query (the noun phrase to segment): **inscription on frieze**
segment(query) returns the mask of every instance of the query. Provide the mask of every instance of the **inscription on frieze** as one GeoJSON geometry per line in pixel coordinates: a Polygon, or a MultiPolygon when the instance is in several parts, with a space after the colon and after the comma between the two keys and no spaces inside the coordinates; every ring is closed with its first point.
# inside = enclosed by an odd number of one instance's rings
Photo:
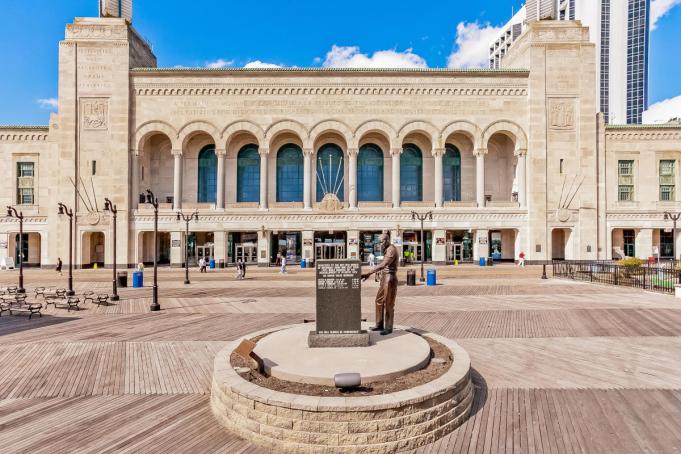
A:
{"type": "Polygon", "coordinates": [[[318,334],[344,334],[357,333],[361,331],[361,262],[354,260],[319,260],[316,264],[316,330],[318,334]]]}

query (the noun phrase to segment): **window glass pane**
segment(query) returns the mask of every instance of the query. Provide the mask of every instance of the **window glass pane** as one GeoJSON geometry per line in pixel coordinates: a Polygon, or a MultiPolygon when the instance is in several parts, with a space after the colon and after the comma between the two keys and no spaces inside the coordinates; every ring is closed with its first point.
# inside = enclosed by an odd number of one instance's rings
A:
{"type": "Polygon", "coordinates": [[[402,201],[422,201],[422,155],[421,151],[416,145],[410,144],[404,145],[402,155],[400,159],[400,192],[402,201]]]}
{"type": "Polygon", "coordinates": [[[260,157],[257,145],[250,144],[243,147],[239,152],[237,158],[237,202],[259,202],[260,176],[260,157]]]}
{"type": "Polygon", "coordinates": [[[454,146],[448,144],[443,159],[443,195],[445,201],[461,201],[461,156],[459,150],[454,146]]]}
{"type": "Polygon", "coordinates": [[[316,198],[317,202],[321,201],[326,193],[331,193],[336,194],[339,200],[344,201],[344,158],[342,150],[338,146],[331,144],[326,144],[321,147],[317,154],[316,173],[317,177],[316,186],[316,198]]]}
{"type": "Polygon", "coordinates": [[[277,155],[277,202],[303,202],[303,159],[302,150],[297,145],[291,144],[287,144],[280,149],[277,155]]]}
{"type": "Polygon", "coordinates": [[[197,201],[200,203],[212,203],[216,202],[217,188],[217,157],[215,153],[215,148],[212,144],[205,147],[200,151],[198,159],[198,194],[197,201]]]}
{"type": "Polygon", "coordinates": [[[380,148],[372,144],[368,144],[360,147],[358,158],[357,180],[358,188],[358,201],[383,201],[383,166],[384,164],[383,153],[380,148]]]}

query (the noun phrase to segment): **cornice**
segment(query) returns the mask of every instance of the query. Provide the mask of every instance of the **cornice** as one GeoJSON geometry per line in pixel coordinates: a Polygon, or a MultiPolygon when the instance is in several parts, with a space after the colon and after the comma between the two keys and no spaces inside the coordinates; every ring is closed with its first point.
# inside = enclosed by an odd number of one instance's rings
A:
{"type": "Polygon", "coordinates": [[[48,140],[49,126],[13,125],[0,125],[0,142],[16,142],[37,141],[39,142],[48,140]]]}
{"type": "Polygon", "coordinates": [[[527,88],[525,84],[492,85],[452,84],[410,84],[402,83],[382,84],[378,83],[374,84],[361,83],[351,84],[329,83],[322,84],[304,83],[285,84],[275,83],[201,84],[177,83],[138,83],[133,83],[132,93],[137,96],[213,96],[217,95],[228,96],[279,95],[285,96],[296,95],[356,95],[360,96],[373,95],[460,96],[488,96],[492,97],[507,96],[514,96],[523,97],[527,96],[527,88]]]}
{"type": "Polygon", "coordinates": [[[426,75],[435,76],[501,76],[524,77],[529,76],[529,69],[505,69],[471,68],[467,69],[433,68],[320,68],[314,67],[292,68],[198,68],[182,67],[180,68],[134,68],[130,70],[131,74],[147,76],[160,75],[176,75],[180,74],[197,75],[217,75],[260,76],[264,75],[271,76],[288,76],[301,74],[308,75],[322,75],[326,76],[343,75],[383,76],[390,75],[422,76],[426,75]]]}
{"type": "Polygon", "coordinates": [[[669,128],[649,129],[645,128],[626,130],[618,130],[606,131],[606,139],[609,140],[681,140],[681,127],[677,126],[674,128],[669,128]]]}

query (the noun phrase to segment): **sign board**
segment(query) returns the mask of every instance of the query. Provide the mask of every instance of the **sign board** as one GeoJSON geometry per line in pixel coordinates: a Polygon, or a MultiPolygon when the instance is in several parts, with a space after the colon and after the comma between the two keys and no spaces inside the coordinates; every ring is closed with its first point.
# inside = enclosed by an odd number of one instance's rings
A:
{"type": "Polygon", "coordinates": [[[181,240],[177,239],[173,239],[171,242],[171,247],[180,247],[181,245],[181,240]]]}
{"type": "Polygon", "coordinates": [[[361,332],[361,263],[356,260],[318,260],[316,268],[316,330],[318,334],[352,334],[361,332]]]}
{"type": "Polygon", "coordinates": [[[0,260],[0,268],[9,269],[14,269],[15,267],[14,261],[13,257],[5,257],[1,259],[0,260]]]}
{"type": "Polygon", "coordinates": [[[664,231],[666,233],[670,233],[672,232],[672,228],[665,228],[664,231]]]}

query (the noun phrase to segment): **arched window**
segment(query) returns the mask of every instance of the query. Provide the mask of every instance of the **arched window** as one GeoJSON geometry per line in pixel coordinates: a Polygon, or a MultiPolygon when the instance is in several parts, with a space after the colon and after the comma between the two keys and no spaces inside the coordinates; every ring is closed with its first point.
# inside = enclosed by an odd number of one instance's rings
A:
{"type": "Polygon", "coordinates": [[[217,194],[217,158],[214,145],[207,145],[199,152],[198,159],[198,194],[197,201],[200,203],[215,203],[217,194]]]}
{"type": "Polygon", "coordinates": [[[461,201],[461,157],[460,152],[457,147],[447,144],[444,156],[443,157],[443,199],[446,201],[461,201]]]}
{"type": "Polygon", "coordinates": [[[288,144],[281,147],[277,155],[277,165],[276,186],[277,184],[276,198],[277,202],[303,202],[303,183],[304,179],[303,160],[303,156],[301,148],[294,144],[288,144]]]}
{"type": "Polygon", "coordinates": [[[361,147],[358,154],[357,175],[357,191],[358,201],[383,201],[383,178],[383,170],[384,160],[382,150],[377,146],[373,144],[366,144],[361,147]]]}
{"type": "Polygon", "coordinates": [[[258,150],[258,145],[250,144],[241,148],[237,156],[237,202],[259,202],[260,174],[260,156],[258,150]]]}
{"type": "Polygon", "coordinates": [[[422,201],[422,167],[423,167],[421,150],[415,144],[405,144],[400,159],[400,197],[402,201],[422,201]]]}
{"type": "Polygon", "coordinates": [[[331,193],[336,194],[339,200],[344,201],[344,163],[343,152],[337,145],[331,144],[326,144],[321,147],[317,153],[316,176],[317,174],[316,189],[316,198],[317,202],[321,201],[326,193],[331,193]]]}

